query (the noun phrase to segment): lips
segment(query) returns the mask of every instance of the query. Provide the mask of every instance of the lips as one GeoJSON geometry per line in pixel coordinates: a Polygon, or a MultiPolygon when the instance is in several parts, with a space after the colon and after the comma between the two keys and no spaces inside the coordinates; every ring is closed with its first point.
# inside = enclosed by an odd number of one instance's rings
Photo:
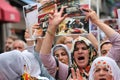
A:
{"type": "Polygon", "coordinates": [[[80,56],[79,58],[78,56],[78,60],[84,60],[85,59],[84,56],[80,56]]]}
{"type": "Polygon", "coordinates": [[[83,63],[85,61],[85,57],[83,56],[79,56],[77,59],[77,60],[79,63],[83,63]]]}
{"type": "Polygon", "coordinates": [[[102,79],[98,79],[101,80],[107,80],[104,78],[100,78],[102,79]]]}

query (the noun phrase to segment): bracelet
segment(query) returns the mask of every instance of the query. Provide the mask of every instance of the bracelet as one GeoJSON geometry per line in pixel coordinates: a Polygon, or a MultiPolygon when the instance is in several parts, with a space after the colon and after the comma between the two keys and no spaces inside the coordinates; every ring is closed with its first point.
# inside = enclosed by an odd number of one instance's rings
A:
{"type": "Polygon", "coordinates": [[[51,36],[55,36],[54,35],[51,31],[47,30],[47,33],[51,35],[51,36]]]}

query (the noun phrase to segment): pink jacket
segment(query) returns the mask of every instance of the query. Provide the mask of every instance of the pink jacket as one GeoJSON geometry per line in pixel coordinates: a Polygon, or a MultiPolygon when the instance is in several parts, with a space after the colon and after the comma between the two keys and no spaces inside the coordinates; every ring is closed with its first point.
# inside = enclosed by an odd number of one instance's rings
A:
{"type": "Polygon", "coordinates": [[[112,37],[108,40],[110,40],[112,44],[112,48],[111,49],[108,53],[107,56],[108,56],[114,59],[117,63],[120,68],[120,34],[116,32],[116,33],[112,35],[112,37]]]}

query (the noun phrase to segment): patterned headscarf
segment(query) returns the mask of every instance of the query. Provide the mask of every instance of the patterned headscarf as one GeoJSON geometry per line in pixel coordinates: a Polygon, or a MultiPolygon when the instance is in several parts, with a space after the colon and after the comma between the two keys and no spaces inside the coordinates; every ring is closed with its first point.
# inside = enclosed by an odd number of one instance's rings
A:
{"type": "Polygon", "coordinates": [[[94,80],[94,78],[93,77],[95,76],[93,76],[95,71],[96,66],[98,66],[105,65],[108,70],[108,72],[112,75],[114,80],[120,80],[120,70],[118,66],[115,61],[111,58],[110,57],[102,56],[104,57],[99,57],[94,60],[91,66],[91,68],[89,74],[89,80],[94,80]]]}
{"type": "Polygon", "coordinates": [[[91,65],[91,64],[93,61],[97,56],[97,52],[96,51],[89,40],[84,37],[79,36],[79,37],[74,40],[72,48],[72,49],[71,53],[72,52],[71,56],[73,65],[72,63],[71,67],[77,68],[78,67],[74,60],[73,56],[74,54],[74,52],[76,45],[77,42],[84,43],[85,43],[87,47],[88,47],[90,51],[89,56],[89,61],[87,67],[84,68],[82,74],[81,72],[81,76],[85,79],[83,80],[87,80],[88,79],[88,75],[91,65]]]}

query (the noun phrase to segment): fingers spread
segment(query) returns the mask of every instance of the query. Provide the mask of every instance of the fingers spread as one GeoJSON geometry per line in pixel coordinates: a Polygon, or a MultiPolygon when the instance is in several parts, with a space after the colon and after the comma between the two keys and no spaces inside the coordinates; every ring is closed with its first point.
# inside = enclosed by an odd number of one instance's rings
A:
{"type": "Polygon", "coordinates": [[[64,9],[68,7],[66,6],[62,6],[60,12],[61,14],[64,13],[64,9]]]}

